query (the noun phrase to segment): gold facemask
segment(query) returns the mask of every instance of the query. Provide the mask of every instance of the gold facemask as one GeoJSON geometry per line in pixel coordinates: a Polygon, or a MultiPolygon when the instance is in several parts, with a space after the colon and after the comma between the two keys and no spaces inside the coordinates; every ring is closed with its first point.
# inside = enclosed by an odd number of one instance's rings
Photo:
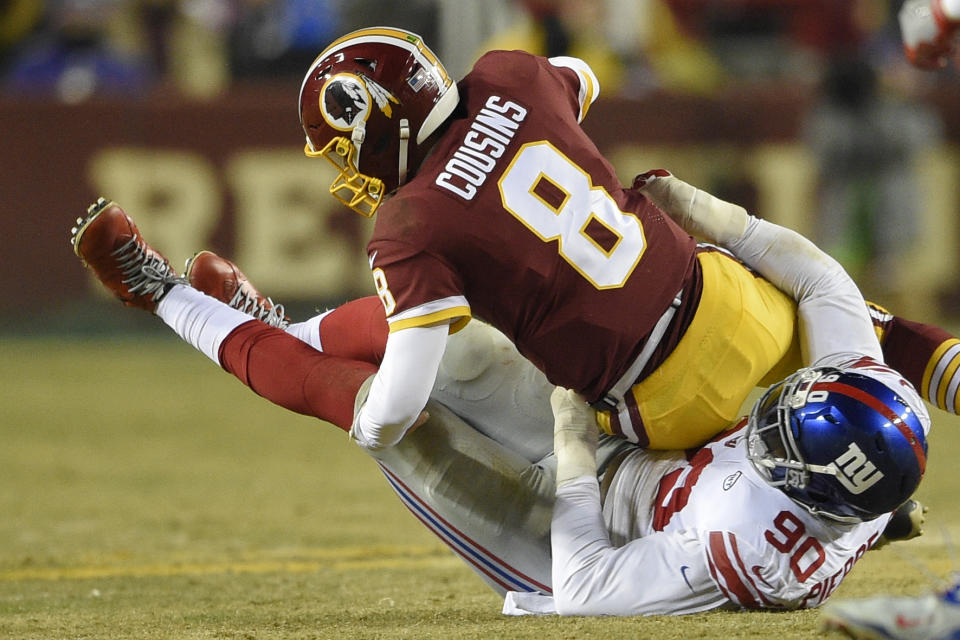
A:
{"type": "Polygon", "coordinates": [[[305,155],[312,158],[323,157],[337,169],[338,175],[329,188],[331,195],[354,211],[365,217],[372,217],[383,199],[384,191],[383,183],[380,179],[361,174],[356,165],[356,147],[346,136],[334,137],[321,151],[313,151],[308,142],[304,149],[305,155]]]}

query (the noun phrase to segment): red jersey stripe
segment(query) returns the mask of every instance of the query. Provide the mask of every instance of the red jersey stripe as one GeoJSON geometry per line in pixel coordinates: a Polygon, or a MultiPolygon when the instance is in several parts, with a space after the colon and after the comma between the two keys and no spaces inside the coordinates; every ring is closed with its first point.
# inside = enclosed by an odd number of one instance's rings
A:
{"type": "MultiPolygon", "coordinates": [[[[736,565],[731,559],[728,553],[724,539],[724,532],[712,531],[709,535],[709,552],[724,582],[733,595],[732,600],[747,608],[760,608],[760,604],[750,591],[749,587],[744,583],[736,565]]],[[[734,535],[728,534],[734,539],[734,535]]]]}

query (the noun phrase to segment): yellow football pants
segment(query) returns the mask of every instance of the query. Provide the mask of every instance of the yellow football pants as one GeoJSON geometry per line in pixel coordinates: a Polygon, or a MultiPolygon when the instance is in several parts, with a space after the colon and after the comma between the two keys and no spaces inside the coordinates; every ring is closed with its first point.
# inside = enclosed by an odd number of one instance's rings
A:
{"type": "MultiPolygon", "coordinates": [[[[740,416],[742,404],[755,387],[772,383],[793,372],[801,363],[797,334],[796,303],[791,298],[726,254],[719,252],[705,252],[698,255],[703,273],[702,296],[694,318],[674,350],[653,373],[630,390],[636,400],[651,449],[684,449],[700,445],[728,427],[740,416]]],[[[597,415],[601,430],[610,433],[609,416],[601,413],[597,415]]]]}

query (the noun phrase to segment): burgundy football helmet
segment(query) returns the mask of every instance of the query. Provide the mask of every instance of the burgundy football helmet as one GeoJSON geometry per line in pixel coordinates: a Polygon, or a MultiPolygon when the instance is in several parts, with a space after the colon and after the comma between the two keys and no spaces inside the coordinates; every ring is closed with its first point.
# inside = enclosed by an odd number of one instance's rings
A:
{"type": "Polygon", "coordinates": [[[416,34],[396,28],[377,27],[354,31],[333,42],[313,62],[302,83],[300,94],[300,121],[306,135],[305,153],[311,157],[324,157],[336,167],[338,175],[329,189],[333,196],[363,216],[372,217],[384,196],[404,183],[408,175],[416,171],[426,154],[423,143],[452,113],[459,100],[456,84],[434,54],[416,34]]]}

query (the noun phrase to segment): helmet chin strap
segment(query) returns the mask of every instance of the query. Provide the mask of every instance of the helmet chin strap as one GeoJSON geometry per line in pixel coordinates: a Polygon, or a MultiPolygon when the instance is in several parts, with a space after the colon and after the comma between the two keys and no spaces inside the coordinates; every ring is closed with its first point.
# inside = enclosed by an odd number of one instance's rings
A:
{"type": "Polygon", "coordinates": [[[361,146],[365,138],[365,123],[361,120],[353,129],[351,133],[351,140],[356,150],[356,162],[359,162],[361,146]]]}
{"type": "MultiPolygon", "coordinates": [[[[398,165],[398,186],[405,183],[407,174],[410,132],[409,122],[408,119],[401,119],[399,124],[400,126],[399,135],[400,139],[398,165]]],[[[353,129],[351,133],[351,140],[356,150],[356,156],[359,162],[360,150],[365,137],[365,124],[361,121],[353,129]]]]}
{"type": "Polygon", "coordinates": [[[405,183],[407,174],[408,156],[408,152],[410,133],[409,121],[406,119],[401,119],[399,124],[400,128],[399,134],[400,138],[398,165],[398,186],[405,183]]]}

